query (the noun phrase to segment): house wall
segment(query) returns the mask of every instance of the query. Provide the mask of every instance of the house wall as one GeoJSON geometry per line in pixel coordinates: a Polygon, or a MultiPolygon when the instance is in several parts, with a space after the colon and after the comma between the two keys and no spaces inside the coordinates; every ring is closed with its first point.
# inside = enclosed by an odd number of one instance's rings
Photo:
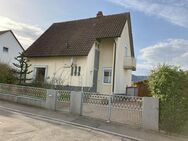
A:
{"type": "Polygon", "coordinates": [[[30,74],[29,73],[28,78],[35,78],[35,68],[38,67],[45,67],[46,69],[46,74],[45,74],[47,82],[51,83],[53,78],[55,78],[59,80],[62,80],[60,84],[61,85],[77,86],[92,87],[93,77],[93,72],[94,58],[95,44],[94,44],[88,56],[78,56],[72,57],[68,56],[58,57],[38,57],[28,58],[30,62],[29,63],[33,65],[29,68],[34,72],[30,74]],[[70,66],[72,62],[70,61],[73,60],[73,63],[77,65],[77,66],[81,66],[81,75],[79,76],[71,76],[71,70],[70,66]]]}
{"type": "Polygon", "coordinates": [[[86,58],[85,56],[82,56],[78,57],[41,57],[29,58],[30,64],[32,64],[33,65],[29,68],[34,72],[32,73],[28,77],[35,79],[35,68],[38,67],[46,67],[46,74],[45,74],[47,82],[51,83],[52,81],[50,80],[54,79],[61,80],[61,84],[64,85],[81,86],[85,84],[83,77],[84,78],[86,74],[86,58]],[[79,76],[71,76],[71,69],[70,67],[72,58],[77,65],[77,66],[81,66],[81,75],[79,76]]]}
{"type": "Polygon", "coordinates": [[[121,37],[117,38],[116,43],[116,48],[117,46],[116,53],[116,61],[115,78],[115,82],[114,93],[125,93],[126,91],[126,86],[131,86],[131,84],[132,70],[128,69],[124,69],[124,61],[126,54],[128,55],[126,56],[131,56],[131,51],[129,33],[128,24],[126,21],[126,23],[123,30],[121,37]],[[126,51],[125,47],[127,47],[127,53],[125,51],[126,51]]]}
{"type": "Polygon", "coordinates": [[[104,39],[102,40],[101,41],[99,47],[99,53],[100,51],[99,58],[99,66],[98,75],[97,88],[97,92],[108,94],[111,94],[112,90],[112,82],[111,80],[111,84],[104,84],[103,81],[103,72],[104,68],[112,68],[113,62],[113,50],[114,40],[112,39],[104,39]]]}
{"type": "Polygon", "coordinates": [[[93,81],[94,67],[94,60],[95,54],[96,44],[94,43],[87,57],[87,61],[86,64],[87,62],[86,67],[87,67],[86,71],[86,75],[85,80],[86,86],[92,87],[93,85],[93,81]]]}
{"type": "Polygon", "coordinates": [[[2,62],[11,65],[9,66],[13,66],[12,62],[13,63],[15,63],[16,62],[17,64],[16,60],[14,58],[18,56],[20,51],[21,53],[23,50],[22,48],[15,38],[12,34],[11,32],[7,32],[1,35],[0,36],[0,62],[2,62]],[[8,53],[3,52],[3,47],[7,47],[8,49],[8,53]]]}

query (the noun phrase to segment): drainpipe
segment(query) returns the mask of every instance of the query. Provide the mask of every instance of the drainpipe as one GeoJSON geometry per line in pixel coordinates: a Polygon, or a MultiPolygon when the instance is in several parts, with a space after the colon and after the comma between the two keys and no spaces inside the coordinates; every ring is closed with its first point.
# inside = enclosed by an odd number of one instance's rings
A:
{"type": "Polygon", "coordinates": [[[115,74],[116,60],[116,42],[114,38],[114,54],[113,67],[113,77],[112,90],[112,94],[114,94],[115,80],[115,74]]]}

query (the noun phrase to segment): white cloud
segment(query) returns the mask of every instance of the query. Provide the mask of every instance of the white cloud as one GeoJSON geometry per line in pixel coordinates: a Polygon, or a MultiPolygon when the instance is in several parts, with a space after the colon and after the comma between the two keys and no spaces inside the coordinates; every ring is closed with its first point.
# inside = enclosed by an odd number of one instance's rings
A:
{"type": "Polygon", "coordinates": [[[13,31],[20,42],[24,47],[25,48],[29,47],[33,42],[33,41],[41,35],[43,31],[40,27],[36,26],[23,23],[17,22],[13,20],[6,17],[4,17],[0,16],[0,31],[3,30],[11,30],[13,31]]]}
{"type": "Polygon", "coordinates": [[[159,64],[165,63],[167,64],[179,66],[183,69],[188,69],[188,62],[187,64],[188,56],[188,40],[180,39],[166,39],[168,40],[163,41],[140,50],[140,54],[138,57],[138,61],[141,63],[138,63],[137,68],[138,72],[142,74],[143,72],[144,74],[148,73],[151,69],[159,64]]]}
{"type": "Polygon", "coordinates": [[[154,15],[162,18],[172,23],[183,27],[187,27],[188,29],[188,0],[108,0],[114,3],[122,6],[126,8],[130,8],[135,10],[143,12],[150,15],[154,15]]]}

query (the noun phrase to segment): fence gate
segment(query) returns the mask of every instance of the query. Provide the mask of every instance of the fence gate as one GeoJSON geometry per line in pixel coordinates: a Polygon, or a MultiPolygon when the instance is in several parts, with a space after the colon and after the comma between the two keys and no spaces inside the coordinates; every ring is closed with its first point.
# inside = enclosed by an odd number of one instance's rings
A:
{"type": "Polygon", "coordinates": [[[111,96],[111,105],[108,106],[112,107],[110,109],[110,120],[122,123],[133,125],[141,127],[142,125],[142,113],[143,101],[142,97],[131,97],[120,95],[113,95],[115,96],[111,96]]]}
{"type": "Polygon", "coordinates": [[[107,121],[113,121],[122,123],[127,124],[133,125],[139,127],[143,126],[142,125],[142,115],[143,99],[140,97],[134,97],[119,95],[108,95],[104,94],[88,93],[84,92],[86,93],[83,93],[83,110],[82,114],[85,116],[89,116],[95,118],[103,119],[107,121]]]}
{"type": "Polygon", "coordinates": [[[97,118],[105,120],[107,119],[108,115],[107,110],[108,112],[108,97],[109,97],[108,95],[92,93],[88,92],[84,92],[83,95],[83,105],[82,114],[85,116],[94,117],[92,118],[97,118]]]}
{"type": "Polygon", "coordinates": [[[57,90],[56,93],[57,93],[56,104],[56,110],[68,112],[70,111],[70,99],[71,91],[57,90]]]}

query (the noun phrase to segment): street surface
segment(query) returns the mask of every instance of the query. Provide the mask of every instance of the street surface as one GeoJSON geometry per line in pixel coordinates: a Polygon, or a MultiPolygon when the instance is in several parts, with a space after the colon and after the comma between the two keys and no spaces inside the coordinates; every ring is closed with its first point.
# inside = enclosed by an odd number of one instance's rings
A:
{"type": "Polygon", "coordinates": [[[45,121],[40,120],[25,116],[25,115],[13,112],[8,111],[3,109],[0,109],[0,141],[128,141],[127,139],[123,139],[123,138],[103,133],[87,129],[81,128],[77,128],[77,127],[65,124],[66,125],[60,125],[49,123],[45,121]]]}

